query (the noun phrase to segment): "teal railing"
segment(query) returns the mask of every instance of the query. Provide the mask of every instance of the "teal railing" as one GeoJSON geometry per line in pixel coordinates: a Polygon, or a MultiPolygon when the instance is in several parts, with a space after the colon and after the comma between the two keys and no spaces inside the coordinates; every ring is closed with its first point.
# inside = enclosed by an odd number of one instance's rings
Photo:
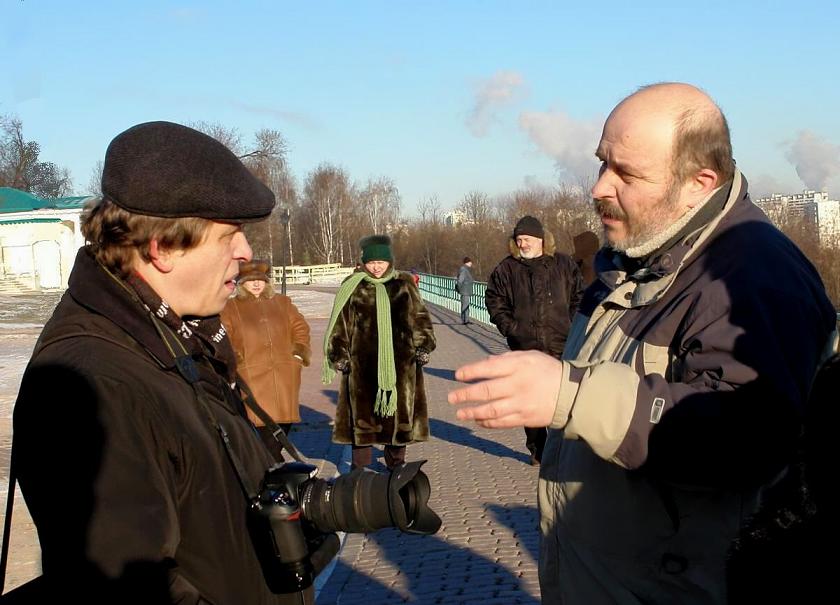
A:
{"type": "MultiPolygon", "coordinates": [[[[461,301],[460,294],[455,291],[456,278],[423,273],[419,273],[420,278],[419,287],[422,297],[425,301],[445,308],[460,315],[461,301]]],[[[475,282],[470,300],[470,320],[483,323],[492,326],[489,315],[485,305],[486,282],[475,282]]]]}

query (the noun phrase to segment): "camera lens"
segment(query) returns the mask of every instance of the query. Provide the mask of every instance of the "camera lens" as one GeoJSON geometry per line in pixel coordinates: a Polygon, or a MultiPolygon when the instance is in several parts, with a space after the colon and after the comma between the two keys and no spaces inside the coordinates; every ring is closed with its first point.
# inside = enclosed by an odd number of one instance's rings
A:
{"type": "Polygon", "coordinates": [[[406,463],[387,475],[365,470],[357,470],[339,477],[333,482],[316,479],[309,480],[302,486],[300,500],[303,516],[321,532],[341,531],[357,533],[367,533],[386,527],[396,527],[405,532],[427,534],[435,533],[442,523],[439,518],[428,506],[430,488],[429,479],[420,469],[424,461],[406,463]]]}

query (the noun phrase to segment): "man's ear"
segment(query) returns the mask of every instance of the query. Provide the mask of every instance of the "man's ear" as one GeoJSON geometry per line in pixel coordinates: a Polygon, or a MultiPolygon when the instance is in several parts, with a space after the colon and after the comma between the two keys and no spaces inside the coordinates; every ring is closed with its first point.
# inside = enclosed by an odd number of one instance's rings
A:
{"type": "Polygon", "coordinates": [[[688,205],[689,208],[693,208],[697,204],[706,199],[719,185],[719,178],[717,174],[714,170],[707,168],[703,168],[697,172],[687,184],[688,190],[691,200],[688,205]]]}
{"type": "Polygon", "coordinates": [[[162,273],[170,273],[174,267],[173,262],[173,254],[167,249],[162,247],[156,239],[152,239],[149,244],[149,256],[152,264],[156,269],[162,273]]]}

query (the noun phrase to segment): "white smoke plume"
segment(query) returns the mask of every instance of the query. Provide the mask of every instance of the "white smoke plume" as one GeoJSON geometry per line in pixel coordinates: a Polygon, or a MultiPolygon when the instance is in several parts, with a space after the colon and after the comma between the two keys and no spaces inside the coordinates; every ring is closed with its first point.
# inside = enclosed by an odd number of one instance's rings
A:
{"type": "Polygon", "coordinates": [[[760,173],[756,175],[749,174],[747,177],[750,195],[753,200],[760,198],[769,196],[772,194],[783,194],[797,191],[799,185],[789,182],[783,181],[773,175],[765,173],[760,173]]]}
{"type": "Polygon", "coordinates": [[[598,164],[594,154],[598,144],[603,123],[603,119],[594,119],[586,121],[575,120],[563,111],[552,110],[545,112],[521,112],[519,120],[519,125],[542,152],[553,158],[559,171],[578,179],[589,179],[595,174],[598,164]]]}
{"type": "Polygon", "coordinates": [[[478,138],[486,135],[492,122],[496,120],[496,112],[502,107],[509,105],[525,96],[526,90],[524,79],[519,73],[512,71],[499,71],[489,78],[477,81],[474,86],[475,90],[474,105],[466,120],[466,124],[471,133],[478,138]]]}
{"type": "Polygon", "coordinates": [[[840,147],[826,140],[807,130],[802,130],[795,140],[787,143],[788,149],[785,156],[794,166],[799,177],[809,190],[820,190],[826,187],[829,180],[840,174],[840,147]]]}

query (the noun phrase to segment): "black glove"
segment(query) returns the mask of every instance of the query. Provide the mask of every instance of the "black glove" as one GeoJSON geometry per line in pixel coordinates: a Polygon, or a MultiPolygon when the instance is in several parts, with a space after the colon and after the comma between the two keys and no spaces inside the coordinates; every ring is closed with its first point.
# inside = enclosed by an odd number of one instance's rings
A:
{"type": "Polygon", "coordinates": [[[350,374],[350,361],[346,359],[340,359],[335,361],[333,365],[334,369],[339,372],[343,374],[350,374]]]}
{"type": "Polygon", "coordinates": [[[418,366],[423,366],[429,363],[430,359],[430,353],[424,349],[417,349],[415,353],[415,360],[418,366]]]}

